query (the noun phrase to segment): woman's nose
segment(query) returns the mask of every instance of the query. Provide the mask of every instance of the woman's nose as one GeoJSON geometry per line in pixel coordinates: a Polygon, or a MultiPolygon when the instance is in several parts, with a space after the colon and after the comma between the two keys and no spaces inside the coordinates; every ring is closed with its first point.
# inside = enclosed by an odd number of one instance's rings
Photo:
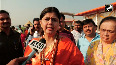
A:
{"type": "Polygon", "coordinates": [[[108,31],[105,31],[104,34],[105,36],[109,36],[108,31]]]}
{"type": "Polygon", "coordinates": [[[48,23],[51,24],[52,24],[52,19],[50,19],[48,23]]]}

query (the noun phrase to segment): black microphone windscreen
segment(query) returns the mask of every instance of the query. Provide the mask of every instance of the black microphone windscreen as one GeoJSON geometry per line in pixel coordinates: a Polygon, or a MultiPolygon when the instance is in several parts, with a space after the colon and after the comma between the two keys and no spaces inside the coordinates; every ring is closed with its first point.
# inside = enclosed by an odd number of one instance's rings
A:
{"type": "Polygon", "coordinates": [[[41,38],[39,42],[46,43],[46,42],[45,38],[42,38],[42,40],[41,38]]]}

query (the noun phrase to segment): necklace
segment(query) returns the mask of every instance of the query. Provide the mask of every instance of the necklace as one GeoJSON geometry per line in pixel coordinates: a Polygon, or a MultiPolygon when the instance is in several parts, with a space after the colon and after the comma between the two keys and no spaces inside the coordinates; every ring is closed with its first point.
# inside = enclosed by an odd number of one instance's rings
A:
{"type": "MultiPolygon", "coordinates": [[[[55,57],[57,52],[58,42],[60,41],[55,39],[55,38],[54,43],[50,52],[50,51],[47,53],[47,50],[46,50],[47,48],[46,48],[40,53],[40,62],[41,62],[41,65],[46,65],[46,61],[49,61],[50,62],[50,65],[53,65],[54,64],[55,57]],[[45,54],[47,55],[45,56],[45,54]],[[46,53],[47,53],[47,54],[46,53]]],[[[49,47],[48,50],[49,50],[49,47]]]]}

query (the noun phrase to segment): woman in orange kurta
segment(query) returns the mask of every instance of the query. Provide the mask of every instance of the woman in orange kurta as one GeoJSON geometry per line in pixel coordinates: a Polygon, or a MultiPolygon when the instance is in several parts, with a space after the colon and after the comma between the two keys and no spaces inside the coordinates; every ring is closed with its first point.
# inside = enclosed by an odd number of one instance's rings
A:
{"type": "MultiPolygon", "coordinates": [[[[42,52],[40,53],[36,53],[34,58],[30,59],[32,60],[32,65],[84,65],[84,59],[82,54],[79,50],[69,38],[59,36],[58,31],[59,26],[60,14],[57,8],[53,7],[47,7],[49,8],[45,8],[42,12],[40,16],[40,22],[42,29],[43,27],[44,35],[41,37],[44,38],[45,38],[46,42],[46,46],[42,52]]],[[[28,45],[25,50],[24,56],[25,54],[25,56],[30,55],[28,54],[32,51],[30,47],[28,45]]],[[[33,40],[38,40],[39,42],[39,39],[42,39],[40,38],[36,38],[33,40]]]]}
{"type": "MultiPolygon", "coordinates": [[[[84,63],[83,59],[84,61],[84,59],[81,53],[78,49],[70,39],[65,37],[61,37],[58,45],[58,48],[55,60],[55,64],[58,65],[56,64],[61,65],[59,64],[64,65],[83,65],[84,63]]],[[[38,56],[34,57],[36,58],[32,58],[32,63],[35,65],[39,65],[40,64],[40,60],[41,59],[37,60],[38,56]],[[37,63],[34,63],[35,62],[37,63]]],[[[28,45],[27,48],[26,48],[24,56],[28,56],[32,50],[31,49],[28,45]]],[[[45,65],[49,65],[49,62],[49,61],[45,61],[48,62],[48,64],[45,65]]]]}

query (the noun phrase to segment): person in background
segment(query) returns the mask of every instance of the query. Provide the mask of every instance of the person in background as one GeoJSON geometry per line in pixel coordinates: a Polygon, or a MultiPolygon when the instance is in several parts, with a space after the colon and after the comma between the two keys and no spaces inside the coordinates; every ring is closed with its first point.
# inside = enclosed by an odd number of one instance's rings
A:
{"type": "MultiPolygon", "coordinates": [[[[41,13],[40,18],[40,24],[44,32],[44,35],[42,37],[38,38],[34,38],[34,40],[38,40],[38,41],[42,38],[44,38],[46,41],[46,46],[41,53],[38,54],[38,53],[35,54],[35,58],[32,58],[32,65],[84,65],[84,59],[82,54],[76,46],[69,38],[65,37],[59,36],[59,27],[60,15],[59,10],[55,7],[49,7],[45,8],[41,13]]],[[[31,50],[31,49],[28,45],[25,51],[24,56],[28,56],[30,54],[31,50]]]]}
{"type": "Polygon", "coordinates": [[[81,21],[76,21],[74,25],[74,30],[70,32],[72,33],[76,43],[76,47],[77,45],[78,39],[83,35],[81,35],[83,24],[81,21]]]}
{"type": "Polygon", "coordinates": [[[19,31],[19,33],[24,31],[21,29],[21,25],[19,25],[18,33],[19,31]]]}
{"type": "Polygon", "coordinates": [[[80,50],[82,53],[84,57],[84,61],[86,59],[86,55],[88,47],[91,43],[95,41],[100,39],[100,35],[99,34],[94,31],[96,31],[96,27],[94,21],[91,19],[87,19],[83,21],[83,29],[84,35],[80,38],[79,39],[77,45],[77,46],[80,50]]]}
{"type": "Polygon", "coordinates": [[[25,32],[24,32],[27,37],[29,27],[28,26],[25,28],[25,32]]]}
{"type": "Polygon", "coordinates": [[[32,34],[32,37],[35,32],[36,30],[40,35],[41,31],[41,28],[39,20],[39,18],[34,18],[33,21],[33,27],[32,27],[27,35],[26,40],[30,34],[31,36],[32,34]]]}
{"type": "Polygon", "coordinates": [[[15,30],[15,27],[13,26],[10,27],[12,28],[10,29],[15,30]]]}
{"type": "Polygon", "coordinates": [[[10,16],[8,12],[4,10],[0,10],[0,65],[5,65],[13,59],[16,58],[23,56],[23,50],[21,42],[20,34],[19,33],[15,31],[10,28],[11,24],[11,20],[10,16]]]}
{"type": "Polygon", "coordinates": [[[65,23],[65,18],[64,14],[60,13],[61,16],[59,24],[59,35],[62,36],[70,38],[74,43],[75,44],[76,44],[72,33],[68,31],[64,28],[66,24],[65,23]]]}
{"type": "Polygon", "coordinates": [[[38,34],[38,37],[41,36],[41,28],[39,20],[39,18],[34,18],[33,21],[33,27],[31,28],[29,33],[27,34],[26,39],[26,47],[31,40],[33,38],[33,34],[34,34],[36,30],[38,34]]]}
{"type": "Polygon", "coordinates": [[[102,20],[100,23],[99,27],[100,31],[100,40],[95,41],[92,43],[91,44],[89,47],[87,52],[86,65],[116,65],[116,17],[110,16],[108,17],[107,17],[103,19],[102,20]]]}
{"type": "Polygon", "coordinates": [[[40,35],[41,33],[41,27],[40,23],[39,18],[34,18],[33,21],[33,25],[34,23],[33,28],[32,27],[30,33],[32,36],[35,31],[37,31],[40,35]]]}
{"type": "Polygon", "coordinates": [[[23,51],[25,48],[25,41],[26,35],[21,31],[19,31],[21,39],[21,44],[22,42],[23,51]]]}

